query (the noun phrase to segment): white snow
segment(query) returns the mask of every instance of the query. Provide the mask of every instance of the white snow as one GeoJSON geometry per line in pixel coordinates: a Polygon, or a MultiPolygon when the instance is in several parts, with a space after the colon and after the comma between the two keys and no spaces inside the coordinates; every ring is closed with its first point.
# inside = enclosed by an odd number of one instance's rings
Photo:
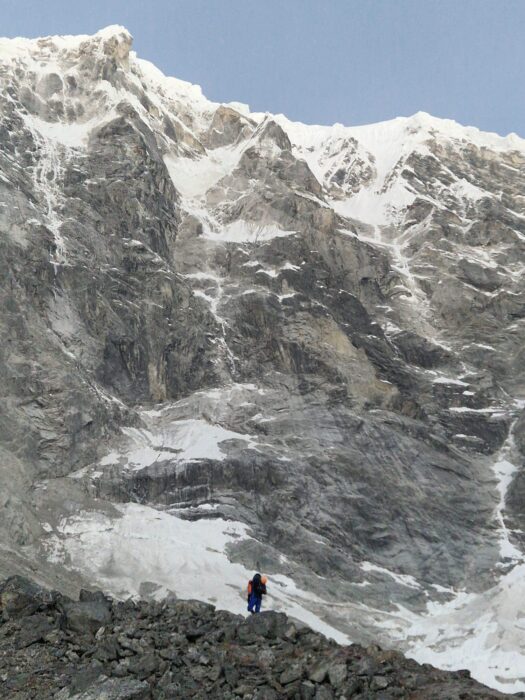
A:
{"type": "MultiPolygon", "coordinates": [[[[464,126],[452,120],[439,118],[421,111],[409,117],[398,117],[391,120],[359,126],[345,126],[341,124],[326,125],[308,125],[288,120],[283,114],[274,117],[286,132],[295,146],[315,151],[327,146],[331,140],[356,139],[359,145],[374,156],[378,172],[390,171],[398,160],[399,155],[398,146],[401,141],[409,139],[416,143],[424,143],[431,136],[459,141],[467,141],[479,147],[486,147],[499,152],[516,150],[525,152],[525,140],[512,133],[504,137],[494,133],[480,131],[477,127],[464,126]]],[[[262,115],[253,114],[255,118],[262,115]]]]}
{"type": "Polygon", "coordinates": [[[497,407],[493,407],[481,408],[477,409],[463,406],[451,406],[448,410],[452,412],[461,413],[470,413],[493,414],[500,412],[497,407]]]}
{"type": "Polygon", "coordinates": [[[55,250],[50,257],[52,265],[55,267],[66,262],[66,244],[61,232],[62,220],[58,212],[61,196],[60,181],[64,168],[56,142],[46,139],[32,124],[32,119],[26,122],[32,132],[35,143],[40,147],[39,159],[35,167],[34,174],[35,186],[43,200],[46,208],[45,215],[46,225],[53,235],[55,246],[55,250]]]}
{"type": "Polygon", "coordinates": [[[465,348],[472,347],[470,346],[479,347],[483,349],[494,350],[496,349],[492,346],[487,344],[474,342],[465,346],[465,348]]]}
{"type": "Polygon", "coordinates": [[[514,463],[516,452],[513,433],[518,420],[516,417],[510,426],[508,438],[503,445],[493,466],[494,473],[497,480],[497,488],[499,495],[499,501],[496,508],[496,512],[495,516],[500,528],[500,555],[502,559],[509,559],[524,562],[523,553],[514,545],[510,541],[509,534],[503,514],[505,509],[507,493],[511,483],[515,475],[518,470],[518,466],[514,463]]]}
{"type": "Polygon", "coordinates": [[[208,100],[203,94],[200,86],[177,78],[164,75],[161,70],[152,63],[144,59],[140,59],[133,53],[134,64],[139,70],[140,75],[145,86],[157,91],[169,98],[187,103],[192,109],[199,113],[207,111],[214,107],[218,106],[208,100]]]}
{"type": "Polygon", "coordinates": [[[420,589],[421,585],[413,576],[405,574],[401,574],[379,566],[369,562],[362,562],[360,566],[363,571],[377,573],[388,576],[400,584],[412,588],[420,589]]]}
{"type": "MultiPolygon", "coordinates": [[[[117,518],[98,512],[82,512],[60,522],[57,534],[50,535],[46,545],[50,557],[86,575],[104,590],[119,598],[139,597],[142,582],[157,584],[154,597],[161,600],[170,591],[182,598],[199,599],[235,613],[246,614],[246,584],[254,573],[240,564],[230,561],[227,554],[228,547],[241,539],[251,539],[245,524],[220,518],[191,521],[184,520],[147,506],[129,503],[115,506],[117,518]]],[[[281,575],[269,575],[268,594],[262,606],[284,611],[341,643],[348,643],[348,637],[323,621],[309,607],[316,609],[322,601],[315,596],[299,589],[289,577],[281,575]]]]}
{"type": "MultiPolygon", "coordinates": [[[[494,514],[500,530],[500,555],[503,560],[514,564],[510,571],[504,574],[495,586],[481,593],[459,593],[451,601],[444,603],[428,603],[426,615],[419,616],[400,607],[401,613],[409,624],[404,633],[409,644],[410,655],[421,663],[428,663],[450,670],[468,668],[476,679],[503,692],[517,692],[525,690],[525,681],[522,671],[525,665],[525,636],[520,601],[525,597],[525,562],[522,552],[511,543],[503,515],[507,492],[517,468],[512,461],[514,452],[513,429],[518,419],[514,419],[507,438],[493,466],[499,498],[494,514]]],[[[521,408],[520,402],[516,402],[517,408],[521,408]]]]}
{"type": "Polygon", "coordinates": [[[503,577],[496,586],[481,594],[459,593],[452,601],[445,603],[428,603],[427,615],[416,615],[401,607],[400,614],[409,626],[399,630],[400,637],[406,640],[409,650],[408,655],[422,663],[430,663],[440,668],[451,670],[468,668],[477,680],[503,692],[511,693],[525,690],[523,671],[525,664],[525,641],[521,603],[525,595],[525,564],[519,564],[503,577]]]}
{"type": "Polygon", "coordinates": [[[85,147],[89,138],[90,134],[94,128],[99,126],[116,116],[116,112],[112,110],[106,114],[101,116],[96,116],[85,122],[50,122],[42,119],[35,115],[24,115],[25,122],[33,129],[36,129],[40,135],[46,139],[59,143],[68,148],[79,149],[85,147]]]}
{"type": "Polygon", "coordinates": [[[223,147],[214,150],[198,158],[182,157],[176,157],[170,154],[164,155],[164,161],[175,187],[184,197],[193,198],[202,196],[223,178],[234,170],[242,154],[243,147],[223,147]]]}
{"type": "MultiPolygon", "coordinates": [[[[328,186],[327,178],[334,170],[334,164],[348,168],[348,162],[360,161],[372,169],[374,175],[369,183],[345,199],[332,199],[329,204],[341,215],[379,226],[395,223],[397,215],[413,202],[416,196],[399,174],[408,156],[415,152],[424,155],[429,153],[426,142],[432,139],[447,141],[468,142],[500,152],[515,150],[525,153],[525,141],[514,134],[505,137],[480,131],[473,127],[465,127],[451,120],[435,118],[423,112],[419,112],[410,117],[401,117],[388,121],[368,125],[348,127],[338,124],[330,126],[308,125],[288,120],[283,114],[274,117],[289,136],[297,155],[305,160],[318,180],[328,186]]],[[[487,196],[485,192],[461,177],[449,188],[453,195],[475,201],[487,196]]]]}
{"type": "Polygon", "coordinates": [[[328,185],[326,178],[333,168],[334,160],[333,154],[342,149],[337,157],[341,159],[343,167],[349,167],[345,164],[344,157],[348,149],[347,143],[348,139],[355,139],[358,144],[357,156],[373,170],[374,176],[370,183],[345,199],[331,199],[330,204],[341,215],[362,221],[374,225],[384,225],[395,219],[397,214],[402,211],[414,201],[415,195],[401,178],[391,176],[393,170],[415,151],[426,153],[428,149],[423,145],[429,133],[414,131],[411,121],[402,119],[359,127],[344,127],[340,125],[329,127],[309,126],[290,122],[283,116],[279,115],[280,124],[287,132],[298,154],[307,161],[312,171],[320,182],[328,185]]]}
{"type": "Polygon", "coordinates": [[[279,274],[279,271],[274,268],[269,268],[265,269],[257,270],[256,274],[263,274],[271,278],[277,278],[279,274]]]}
{"type": "Polygon", "coordinates": [[[235,429],[222,424],[223,419],[231,416],[231,409],[239,406],[246,397],[264,397],[265,389],[252,383],[232,383],[217,388],[198,391],[176,402],[162,404],[159,409],[149,409],[140,411],[140,416],[145,428],[127,427],[122,429],[123,438],[113,446],[112,451],[100,460],[99,466],[120,465],[133,469],[139,469],[166,460],[178,466],[192,460],[209,459],[222,461],[227,453],[226,441],[233,440],[238,441],[238,447],[256,449],[260,447],[257,437],[246,432],[241,432],[242,428],[235,429]]]}
{"type": "MultiPolygon", "coordinates": [[[[214,113],[220,104],[211,101],[203,95],[202,90],[200,86],[177,78],[164,75],[154,64],[146,60],[137,58],[135,53],[131,51],[130,56],[133,70],[137,73],[143,86],[147,89],[150,95],[156,95],[183,129],[194,135],[205,130],[209,127],[214,113]],[[183,121],[179,120],[177,115],[182,105],[191,116],[193,124],[193,133],[183,121]]],[[[235,101],[223,104],[245,117],[251,116],[248,105],[235,101]]]]}
{"type": "Polygon", "coordinates": [[[214,274],[210,272],[199,271],[199,272],[183,274],[182,276],[187,279],[201,280],[208,280],[217,281],[218,277],[214,274]]]}
{"type": "Polygon", "coordinates": [[[145,506],[130,504],[117,506],[118,516],[113,518],[99,512],[87,512],[63,521],[57,530],[63,537],[64,554],[70,559],[73,568],[92,575],[105,590],[119,597],[138,596],[141,583],[149,581],[160,585],[159,597],[171,591],[184,598],[196,598],[211,602],[220,599],[222,606],[235,612],[241,612],[244,606],[243,586],[246,579],[244,567],[229,562],[225,551],[228,544],[247,536],[246,526],[238,522],[231,522],[220,519],[214,520],[186,521],[145,506]]]}
{"type": "Polygon", "coordinates": [[[500,552],[502,558],[518,559],[522,560],[522,554],[519,549],[510,542],[509,535],[503,516],[503,512],[505,505],[506,494],[514,475],[518,468],[503,454],[494,465],[494,471],[498,480],[498,490],[500,494],[500,500],[497,511],[497,518],[501,527],[500,552]]]}
{"type": "MultiPolygon", "coordinates": [[[[245,614],[245,584],[253,572],[228,559],[227,546],[250,536],[244,524],[221,519],[186,521],[146,506],[127,504],[116,506],[118,517],[110,518],[107,514],[83,512],[61,522],[57,533],[50,533],[47,545],[50,558],[60,561],[87,576],[106,591],[118,597],[138,596],[143,582],[149,582],[158,586],[153,595],[159,600],[172,590],[181,598],[195,598],[209,602],[235,613],[245,614]]],[[[521,630],[519,601],[525,597],[525,565],[519,564],[492,589],[482,594],[459,593],[448,603],[430,603],[425,615],[417,615],[400,606],[397,614],[370,610],[374,620],[383,619],[383,627],[409,647],[408,654],[422,663],[427,662],[446,669],[469,668],[476,679],[505,692],[517,692],[525,689],[521,674],[525,659],[525,638],[521,630]]],[[[289,577],[274,573],[269,578],[269,594],[264,604],[269,608],[282,610],[342,643],[350,641],[346,636],[322,621],[314,612],[331,605],[299,589],[289,577]]],[[[416,588],[420,585],[414,579],[365,562],[362,569],[392,576],[400,583],[416,588]]],[[[442,591],[450,594],[451,590],[439,587],[442,591]]]]}
{"type": "Polygon", "coordinates": [[[159,427],[155,433],[150,430],[128,427],[121,430],[131,440],[123,453],[114,450],[100,460],[100,465],[105,466],[124,462],[129,469],[141,469],[154,464],[159,461],[167,460],[178,463],[186,462],[194,460],[206,459],[222,461],[227,455],[219,445],[226,440],[240,440],[246,443],[246,447],[254,447],[256,443],[253,437],[246,434],[238,433],[210,423],[203,419],[188,419],[175,421],[159,427]]]}
{"type": "Polygon", "coordinates": [[[131,35],[125,27],[118,25],[110,25],[100,30],[93,35],[55,35],[31,39],[22,37],[10,38],[0,37],[0,61],[8,61],[14,59],[27,58],[35,55],[39,58],[51,55],[57,51],[77,51],[84,42],[94,43],[103,42],[113,39],[127,42],[131,42],[131,35]]]}
{"type": "Polygon", "coordinates": [[[468,386],[468,384],[460,380],[452,378],[448,378],[443,376],[439,376],[432,380],[434,384],[445,384],[449,385],[468,386]]]}
{"type": "Polygon", "coordinates": [[[486,197],[489,196],[489,193],[476,186],[463,178],[462,178],[451,185],[449,189],[454,196],[461,198],[466,198],[472,201],[477,201],[486,197]]]}
{"type": "Polygon", "coordinates": [[[239,219],[222,227],[220,231],[216,232],[206,231],[205,235],[209,238],[222,241],[260,243],[268,241],[274,238],[295,235],[296,231],[283,230],[274,224],[259,224],[239,219]]]}
{"type": "Polygon", "coordinates": [[[333,200],[331,203],[335,211],[343,216],[374,225],[385,225],[391,222],[409,206],[414,202],[416,194],[407,189],[399,179],[392,188],[383,192],[378,191],[374,188],[362,188],[355,196],[342,200],[333,200]]]}

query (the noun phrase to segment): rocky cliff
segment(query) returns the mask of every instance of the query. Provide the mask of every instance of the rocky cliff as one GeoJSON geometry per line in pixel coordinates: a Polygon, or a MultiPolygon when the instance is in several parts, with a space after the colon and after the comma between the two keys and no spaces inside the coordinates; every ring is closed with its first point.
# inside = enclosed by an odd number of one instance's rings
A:
{"type": "Polygon", "coordinates": [[[93,583],[118,596],[139,595],[160,600],[171,592],[212,602],[238,614],[244,609],[244,583],[256,567],[270,574],[271,603],[338,639],[397,646],[419,658],[447,668],[470,667],[478,679],[508,691],[525,689],[519,670],[525,649],[513,602],[525,593],[523,481],[525,371],[524,347],[525,142],[514,136],[503,138],[423,114],[365,127],[318,127],[292,123],[282,116],[251,113],[244,104],[211,104],[197,87],[166,76],[131,52],[131,36],[121,27],[110,27],[91,37],[0,40],[0,328],[1,572],[28,574],[69,594],[93,583]]]}

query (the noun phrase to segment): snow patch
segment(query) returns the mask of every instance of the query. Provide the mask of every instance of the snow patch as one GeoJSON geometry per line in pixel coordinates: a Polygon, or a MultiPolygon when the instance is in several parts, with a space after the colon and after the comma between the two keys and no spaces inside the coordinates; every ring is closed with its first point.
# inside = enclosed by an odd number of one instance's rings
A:
{"type": "Polygon", "coordinates": [[[489,196],[489,193],[476,186],[463,178],[461,178],[450,186],[449,191],[455,196],[459,198],[465,198],[475,202],[489,196]]]}
{"type": "Polygon", "coordinates": [[[525,564],[519,564],[503,577],[497,585],[482,594],[459,593],[453,600],[445,603],[428,603],[427,615],[417,615],[401,607],[399,611],[409,625],[402,635],[408,644],[408,655],[421,663],[429,663],[442,669],[453,670],[468,668],[477,680],[502,692],[513,693],[525,690],[525,683],[522,672],[525,662],[525,637],[523,633],[523,617],[519,603],[525,595],[525,564]]]}
{"type": "MultiPolygon", "coordinates": [[[[101,117],[95,117],[83,123],[79,122],[68,123],[62,122],[48,122],[34,115],[24,115],[26,123],[30,122],[32,127],[38,131],[40,135],[46,139],[59,143],[68,148],[72,148],[79,149],[85,147],[89,138],[91,131],[96,127],[100,126],[102,122],[101,117]]],[[[116,112],[106,114],[103,121],[108,121],[116,116],[116,112]]]]}
{"type": "Polygon", "coordinates": [[[239,219],[222,227],[221,231],[215,232],[207,231],[205,234],[207,238],[223,241],[238,242],[262,243],[278,237],[283,237],[295,235],[297,231],[292,231],[284,230],[273,224],[258,224],[239,219]]]}
{"type": "Polygon", "coordinates": [[[180,192],[183,197],[193,198],[202,196],[223,178],[234,170],[242,154],[243,147],[222,147],[214,150],[203,156],[196,158],[178,157],[168,154],[164,156],[164,161],[175,188],[180,192]]]}
{"type": "Polygon", "coordinates": [[[398,583],[404,586],[417,589],[421,589],[421,585],[412,575],[401,574],[368,562],[361,562],[361,569],[366,572],[371,572],[378,573],[382,575],[386,575],[393,579],[398,583]]]}
{"type": "Polygon", "coordinates": [[[10,38],[0,38],[0,61],[4,62],[14,59],[25,58],[34,54],[48,53],[48,55],[53,51],[78,51],[81,45],[87,42],[96,43],[98,39],[104,42],[113,39],[126,43],[131,44],[132,38],[128,30],[120,25],[110,25],[100,30],[93,35],[54,35],[32,39],[22,37],[10,38]]]}
{"type": "Polygon", "coordinates": [[[452,378],[448,378],[443,376],[439,376],[431,381],[433,382],[431,383],[438,384],[454,385],[461,386],[468,386],[468,384],[460,380],[452,378]]]}
{"type": "Polygon", "coordinates": [[[373,225],[386,225],[395,220],[409,206],[414,202],[416,195],[407,189],[402,182],[398,181],[391,189],[380,193],[374,188],[363,188],[355,195],[345,200],[334,200],[330,203],[335,211],[345,217],[355,219],[373,225]]]}
{"type": "Polygon", "coordinates": [[[122,463],[123,460],[127,467],[136,470],[150,466],[160,461],[169,461],[177,463],[206,459],[221,461],[226,457],[226,453],[220,446],[225,440],[240,440],[246,443],[246,448],[252,448],[257,444],[252,436],[225,429],[219,425],[211,424],[203,419],[175,420],[155,432],[145,429],[127,427],[122,429],[123,434],[129,438],[130,442],[123,453],[114,450],[103,458],[99,463],[103,466],[122,463]]]}
{"type": "MultiPolygon", "coordinates": [[[[116,505],[117,517],[97,512],[84,512],[63,520],[55,533],[47,541],[48,556],[82,573],[108,593],[118,598],[140,597],[141,584],[148,582],[158,585],[153,597],[160,600],[173,591],[179,598],[200,599],[237,614],[246,614],[246,584],[254,573],[242,565],[231,561],[228,556],[229,547],[240,540],[251,539],[246,525],[236,521],[227,521],[221,518],[187,521],[146,506],[130,503],[116,505]]],[[[290,577],[277,574],[269,577],[268,590],[263,606],[269,609],[281,610],[341,643],[348,643],[348,637],[322,620],[308,608],[327,602],[298,588],[290,577]]]]}

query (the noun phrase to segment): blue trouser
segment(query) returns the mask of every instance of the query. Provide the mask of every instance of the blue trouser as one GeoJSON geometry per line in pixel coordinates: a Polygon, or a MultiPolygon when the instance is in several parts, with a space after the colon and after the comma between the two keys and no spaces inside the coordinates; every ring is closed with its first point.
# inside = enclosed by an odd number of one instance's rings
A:
{"type": "Polygon", "coordinates": [[[259,613],[260,611],[262,600],[262,596],[259,596],[254,593],[250,593],[248,600],[248,611],[252,613],[259,613]]]}

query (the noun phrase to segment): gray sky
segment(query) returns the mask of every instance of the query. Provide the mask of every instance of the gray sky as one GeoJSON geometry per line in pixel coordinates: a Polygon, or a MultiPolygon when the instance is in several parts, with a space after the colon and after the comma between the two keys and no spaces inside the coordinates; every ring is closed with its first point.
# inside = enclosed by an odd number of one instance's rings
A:
{"type": "Polygon", "coordinates": [[[201,85],[205,94],[214,101],[246,101],[256,111],[282,112],[291,118],[310,123],[362,124],[410,114],[420,110],[504,134],[514,131],[525,138],[525,0],[0,0],[0,36],[33,36],[55,34],[93,33],[107,24],[124,24],[134,36],[134,47],[140,57],[149,59],[166,73],[201,85]]]}

